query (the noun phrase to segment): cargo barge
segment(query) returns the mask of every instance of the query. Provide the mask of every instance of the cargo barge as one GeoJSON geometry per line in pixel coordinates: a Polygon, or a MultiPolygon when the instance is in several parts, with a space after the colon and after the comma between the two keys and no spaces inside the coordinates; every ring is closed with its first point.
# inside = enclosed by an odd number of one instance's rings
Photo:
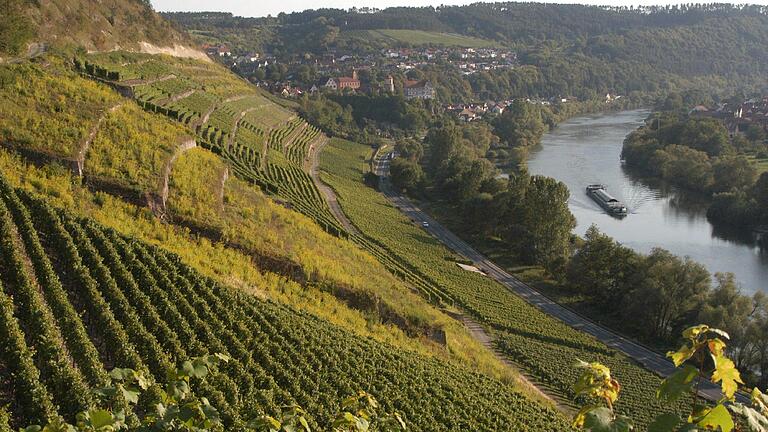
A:
{"type": "Polygon", "coordinates": [[[628,211],[626,206],[615,198],[608,194],[604,185],[598,184],[587,185],[586,191],[587,195],[591,198],[606,211],[610,216],[621,217],[627,216],[628,211]]]}

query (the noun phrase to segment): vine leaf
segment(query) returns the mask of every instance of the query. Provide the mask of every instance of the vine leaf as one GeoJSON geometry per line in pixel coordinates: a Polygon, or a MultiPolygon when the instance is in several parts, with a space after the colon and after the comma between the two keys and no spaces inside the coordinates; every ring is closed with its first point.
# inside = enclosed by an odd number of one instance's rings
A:
{"type": "Polygon", "coordinates": [[[615,419],[612,410],[606,407],[599,407],[592,410],[585,414],[584,424],[584,428],[592,432],[629,432],[633,430],[632,423],[625,416],[617,416],[615,419]]]}
{"type": "Polygon", "coordinates": [[[715,357],[723,355],[724,350],[726,346],[725,342],[718,338],[715,338],[708,341],[708,346],[711,353],[715,357]]]}
{"type": "Polygon", "coordinates": [[[686,365],[686,366],[663,380],[657,391],[657,398],[671,402],[678,400],[683,394],[690,391],[694,383],[694,380],[698,374],[698,370],[694,367],[690,365],[686,365]]]}
{"type": "Polygon", "coordinates": [[[714,356],[715,362],[715,369],[712,375],[713,382],[721,382],[722,391],[728,399],[732,399],[738,388],[738,384],[743,384],[739,371],[736,368],[732,360],[722,355],[718,356],[714,356]]]}
{"type": "Polygon", "coordinates": [[[704,429],[719,430],[723,432],[730,432],[734,429],[735,425],[731,416],[727,409],[724,405],[719,404],[707,412],[696,424],[704,429]]]}
{"type": "Polygon", "coordinates": [[[768,419],[760,412],[750,407],[740,404],[732,404],[729,408],[736,414],[744,418],[748,425],[750,430],[754,432],[768,432],[768,419]]]}
{"type": "Polygon", "coordinates": [[[668,413],[658,416],[648,427],[648,432],[674,432],[677,426],[682,420],[677,414],[672,413],[668,413]]]}
{"type": "Polygon", "coordinates": [[[698,338],[702,334],[708,331],[712,330],[709,326],[704,324],[694,326],[690,327],[683,331],[683,337],[687,339],[694,340],[698,338]]]}
{"type": "Polygon", "coordinates": [[[669,351],[666,356],[671,358],[676,367],[678,367],[691,358],[695,353],[698,347],[694,344],[695,345],[688,345],[686,344],[677,351],[669,351]]]}

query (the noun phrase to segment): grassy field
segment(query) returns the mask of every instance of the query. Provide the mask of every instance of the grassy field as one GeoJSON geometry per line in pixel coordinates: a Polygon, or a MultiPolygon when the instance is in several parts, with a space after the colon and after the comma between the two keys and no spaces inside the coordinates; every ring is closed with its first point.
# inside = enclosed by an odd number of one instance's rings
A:
{"type": "Polygon", "coordinates": [[[423,31],[419,30],[385,29],[379,30],[365,30],[353,31],[342,33],[348,37],[359,38],[367,40],[386,42],[396,44],[401,44],[405,43],[413,45],[436,45],[469,48],[480,48],[493,47],[498,45],[496,42],[457,34],[423,31]]]}
{"type": "Polygon", "coordinates": [[[87,175],[114,180],[126,186],[141,192],[151,191],[156,192],[160,187],[163,169],[181,142],[191,137],[191,133],[179,125],[141,110],[136,104],[130,103],[108,114],[96,134],[85,157],[85,170],[87,175]]]}
{"type": "MultiPolygon", "coordinates": [[[[0,143],[64,158],[73,158],[94,125],[102,114],[121,101],[119,95],[109,89],[90,80],[74,75],[65,80],[49,73],[45,73],[40,67],[28,64],[17,64],[3,67],[3,82],[0,86],[0,143]]],[[[63,66],[53,59],[50,68],[55,69],[63,66]]]]}

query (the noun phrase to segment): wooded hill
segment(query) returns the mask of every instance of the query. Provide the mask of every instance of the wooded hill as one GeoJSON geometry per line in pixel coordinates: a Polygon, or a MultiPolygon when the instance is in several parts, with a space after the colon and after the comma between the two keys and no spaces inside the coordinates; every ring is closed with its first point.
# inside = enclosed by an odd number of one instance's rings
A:
{"type": "MultiPolygon", "coordinates": [[[[768,69],[768,15],[764,6],[694,5],[631,9],[587,6],[526,3],[478,3],[468,6],[449,6],[437,8],[391,8],[373,13],[361,13],[330,9],[322,9],[279,15],[273,18],[245,18],[222,14],[200,13],[179,13],[165,15],[188,29],[197,31],[248,51],[267,51],[286,59],[300,59],[307,54],[319,56],[331,50],[351,54],[374,52],[386,47],[417,45],[390,38],[345,37],[369,30],[406,29],[457,34],[484,39],[516,50],[522,66],[511,71],[483,72],[468,77],[475,95],[484,98],[576,96],[581,99],[604,97],[606,93],[628,95],[634,92],[649,93],[703,86],[716,89],[739,86],[765,85],[764,77],[768,69]],[[264,35],[251,44],[236,35],[258,33],[264,35]]],[[[451,93],[461,93],[463,88],[448,83],[461,75],[441,69],[428,72],[429,78],[447,76],[440,83],[451,87],[451,93]]]]}

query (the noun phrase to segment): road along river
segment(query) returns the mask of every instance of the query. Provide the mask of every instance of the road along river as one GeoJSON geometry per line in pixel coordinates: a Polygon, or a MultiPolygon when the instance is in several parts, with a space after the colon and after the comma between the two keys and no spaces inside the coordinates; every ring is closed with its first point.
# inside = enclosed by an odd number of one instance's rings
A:
{"type": "Polygon", "coordinates": [[[746,295],[761,290],[768,292],[768,251],[759,247],[749,233],[729,232],[715,228],[706,218],[706,201],[657,181],[650,181],[627,171],[619,160],[624,137],[641,125],[648,112],[643,109],[575,118],[563,123],[545,136],[540,147],[532,151],[528,163],[529,172],[555,178],[566,184],[570,191],[569,207],[577,220],[576,234],[583,235],[592,224],[621,243],[645,254],[655,247],[667,249],[680,256],[688,256],[704,265],[712,272],[733,272],[746,295]],[[592,182],[606,185],[608,192],[628,206],[629,214],[625,219],[617,219],[608,215],[585,194],[585,187],[592,182]]]}

